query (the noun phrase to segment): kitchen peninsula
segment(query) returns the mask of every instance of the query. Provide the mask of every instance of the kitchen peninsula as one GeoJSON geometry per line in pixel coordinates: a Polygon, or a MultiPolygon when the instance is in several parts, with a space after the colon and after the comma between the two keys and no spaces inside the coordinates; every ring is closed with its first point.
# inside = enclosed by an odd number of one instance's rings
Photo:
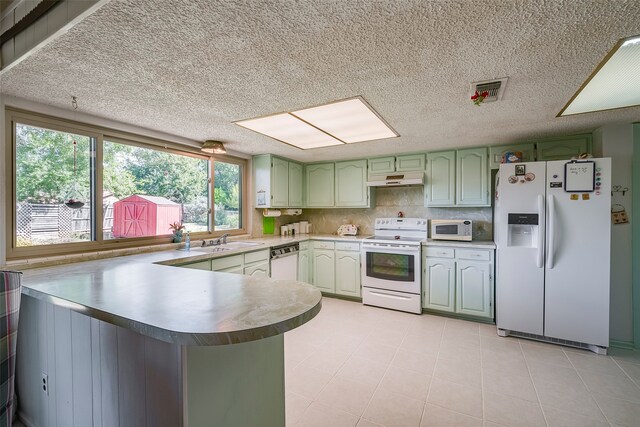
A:
{"type": "Polygon", "coordinates": [[[312,286],[299,282],[249,277],[241,275],[179,268],[168,265],[206,257],[202,252],[163,251],[25,271],[19,342],[18,379],[22,417],[36,425],[149,425],[160,426],[193,425],[250,425],[283,426],[285,417],[284,394],[284,333],[309,321],[321,310],[321,293],[312,286]]]}

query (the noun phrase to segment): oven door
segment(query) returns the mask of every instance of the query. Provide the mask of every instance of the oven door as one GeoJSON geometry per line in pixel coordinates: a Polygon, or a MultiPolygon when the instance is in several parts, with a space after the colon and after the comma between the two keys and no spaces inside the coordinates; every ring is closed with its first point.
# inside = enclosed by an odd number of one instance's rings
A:
{"type": "Polygon", "coordinates": [[[421,294],[421,275],[420,248],[403,245],[385,244],[374,244],[370,245],[363,245],[362,260],[362,286],[417,294],[421,294]]]}

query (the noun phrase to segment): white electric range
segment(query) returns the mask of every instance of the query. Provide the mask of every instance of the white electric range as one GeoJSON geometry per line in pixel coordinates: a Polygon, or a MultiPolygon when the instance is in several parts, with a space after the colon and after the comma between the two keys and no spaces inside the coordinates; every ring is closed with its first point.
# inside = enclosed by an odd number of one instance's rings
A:
{"type": "Polygon", "coordinates": [[[421,314],[422,309],[421,298],[421,243],[427,239],[428,228],[427,219],[419,218],[378,218],[375,222],[375,235],[364,240],[362,244],[362,296],[364,304],[421,314]]]}

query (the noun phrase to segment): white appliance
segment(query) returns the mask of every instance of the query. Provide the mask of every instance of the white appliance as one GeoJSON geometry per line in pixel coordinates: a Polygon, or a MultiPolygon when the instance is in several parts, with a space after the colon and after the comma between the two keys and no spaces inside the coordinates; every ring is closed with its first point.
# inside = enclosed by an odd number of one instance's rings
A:
{"type": "Polygon", "coordinates": [[[431,239],[440,240],[471,241],[472,241],[472,220],[437,220],[431,219],[431,239]]]}
{"type": "Polygon", "coordinates": [[[363,304],[376,306],[420,314],[422,309],[421,298],[421,243],[426,240],[428,227],[426,219],[418,218],[378,218],[375,222],[375,235],[363,240],[362,249],[362,294],[363,304]]]}
{"type": "Polygon", "coordinates": [[[298,261],[299,243],[294,243],[272,248],[271,251],[270,270],[272,279],[289,280],[297,280],[298,266],[298,261]]]}
{"type": "Polygon", "coordinates": [[[382,175],[371,175],[367,182],[367,186],[372,186],[376,187],[381,186],[400,186],[419,185],[423,185],[424,181],[424,172],[404,172],[406,173],[397,172],[392,174],[382,175]]]}
{"type": "Polygon", "coordinates": [[[497,184],[494,225],[497,248],[496,317],[499,336],[516,335],[590,349],[595,352],[605,354],[609,343],[610,241],[611,219],[611,160],[607,158],[582,161],[560,161],[506,164],[501,165],[497,184]]]}

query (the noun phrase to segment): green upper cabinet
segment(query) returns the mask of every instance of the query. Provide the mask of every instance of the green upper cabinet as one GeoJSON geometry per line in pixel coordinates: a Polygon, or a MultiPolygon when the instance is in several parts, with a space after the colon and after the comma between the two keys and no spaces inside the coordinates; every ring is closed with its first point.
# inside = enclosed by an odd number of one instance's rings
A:
{"type": "Polygon", "coordinates": [[[383,157],[370,159],[368,160],[369,170],[369,174],[373,175],[380,174],[395,172],[395,159],[394,155],[389,157],[383,157]]]}
{"type": "Polygon", "coordinates": [[[304,199],[303,191],[303,169],[301,164],[270,155],[259,155],[253,157],[253,180],[255,192],[255,208],[264,208],[279,207],[283,208],[292,207],[302,207],[304,199]]]}
{"type": "Polygon", "coordinates": [[[508,152],[518,152],[522,153],[522,162],[528,162],[535,161],[536,155],[535,146],[532,142],[528,144],[518,144],[489,147],[489,165],[490,169],[499,169],[503,155],[508,152]]]}
{"type": "Polygon", "coordinates": [[[357,160],[353,161],[344,161],[335,163],[335,207],[365,207],[369,206],[369,189],[366,184],[367,176],[367,160],[357,160]]]}
{"type": "Polygon", "coordinates": [[[303,165],[299,163],[293,162],[289,162],[288,177],[288,196],[289,206],[301,207],[304,203],[303,192],[303,165]]]}
{"type": "Polygon", "coordinates": [[[576,135],[569,137],[555,138],[537,142],[537,161],[567,160],[582,153],[591,152],[592,150],[592,134],[584,134],[582,135],[576,135]]]}
{"type": "Polygon", "coordinates": [[[271,177],[271,184],[272,192],[271,205],[274,207],[285,207],[289,206],[289,162],[285,160],[275,157],[272,158],[271,177]]]}
{"type": "Polygon", "coordinates": [[[463,205],[470,206],[486,206],[490,205],[488,184],[489,178],[487,164],[487,147],[480,148],[457,150],[456,155],[456,204],[459,206],[463,205]]]}
{"type": "Polygon", "coordinates": [[[425,188],[425,206],[432,207],[477,206],[490,206],[488,182],[489,178],[487,159],[488,152],[486,147],[453,151],[427,153],[427,172],[425,188]]]}
{"type": "Polygon", "coordinates": [[[369,175],[385,174],[396,172],[410,172],[425,171],[425,154],[420,154],[413,154],[375,158],[368,159],[369,175]]]}
{"type": "Polygon", "coordinates": [[[428,206],[450,206],[455,205],[455,151],[448,151],[444,152],[427,153],[427,174],[425,188],[425,204],[428,206]]]}
{"type": "Polygon", "coordinates": [[[395,172],[401,172],[424,171],[425,169],[426,158],[425,154],[413,154],[409,155],[400,155],[396,157],[396,165],[395,172]]]}
{"type": "Polygon", "coordinates": [[[334,163],[318,163],[316,164],[310,164],[306,165],[306,187],[307,201],[306,205],[309,207],[334,207],[334,163]]]}

